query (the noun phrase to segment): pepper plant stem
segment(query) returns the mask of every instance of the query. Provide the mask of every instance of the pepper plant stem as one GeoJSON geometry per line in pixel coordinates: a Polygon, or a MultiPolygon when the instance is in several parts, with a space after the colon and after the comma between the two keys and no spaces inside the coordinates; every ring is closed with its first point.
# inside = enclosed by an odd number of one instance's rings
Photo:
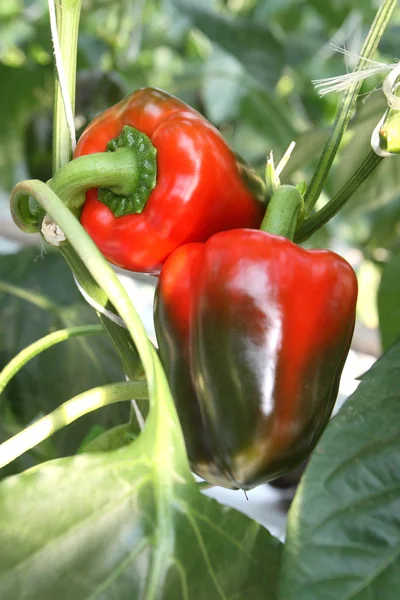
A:
{"type": "MultiPolygon", "coordinates": [[[[136,380],[143,377],[143,368],[140,361],[138,353],[126,328],[120,326],[109,319],[99,311],[98,315],[101,321],[106,328],[122,361],[124,371],[128,378],[132,380],[136,380]]],[[[91,277],[86,267],[79,258],[75,251],[69,243],[60,248],[61,252],[74,274],[78,283],[82,286],[86,294],[98,305],[108,311],[115,313],[117,312],[106,294],[94,281],[91,277]]]]}
{"type": "Polygon", "coordinates": [[[296,187],[289,185],[281,185],[274,193],[269,203],[264,217],[260,227],[261,230],[275,235],[279,235],[287,238],[293,241],[296,229],[304,218],[304,203],[303,198],[300,192],[296,187]]]}
{"type": "Polygon", "coordinates": [[[357,170],[336,195],[321,209],[316,213],[305,220],[301,227],[297,231],[295,235],[295,242],[300,243],[306,240],[316,231],[325,224],[340,211],[364,180],[366,180],[373,171],[380,163],[382,159],[375,152],[371,150],[365,159],[357,170]]]}
{"type": "MultiPolygon", "coordinates": [[[[305,196],[306,214],[310,214],[320,195],[344,133],[354,110],[357,98],[362,82],[356,80],[348,89],[345,93],[338,110],[333,127],[332,132],[327,142],[305,196]]],[[[355,72],[363,70],[366,64],[366,59],[370,58],[375,52],[379,42],[387,25],[398,0],[384,0],[376,16],[360,53],[361,57],[356,67],[355,72]]]]}
{"type": "Polygon", "coordinates": [[[0,373],[0,394],[9,382],[18,372],[22,367],[26,365],[29,361],[42,352],[59,343],[75,337],[84,335],[105,334],[104,328],[100,325],[86,325],[68,328],[56,331],[40,339],[26,347],[13,358],[0,373]]]}
{"type": "Polygon", "coordinates": [[[112,404],[117,402],[129,400],[134,397],[147,398],[147,385],[143,382],[120,382],[99,387],[78,395],[61,405],[51,413],[33,423],[22,431],[0,445],[0,468],[5,466],[64,427],[70,424],[82,416],[103,406],[112,404]]]}
{"type": "MultiPolygon", "coordinates": [[[[81,6],[81,0],[58,0],[56,3],[57,21],[57,26],[67,91],[73,112],[74,114],[75,106],[76,70],[78,34],[81,6]]],[[[71,138],[59,79],[55,76],[54,116],[53,121],[53,175],[63,165],[67,163],[71,157],[71,138]]]]}
{"type": "Polygon", "coordinates": [[[130,150],[121,148],[115,152],[103,152],[82,156],[68,163],[59,170],[49,183],[50,187],[63,201],[68,208],[75,210],[81,208],[85,198],[85,191],[95,187],[116,187],[121,195],[129,192],[137,165],[134,153],[130,150]]]}

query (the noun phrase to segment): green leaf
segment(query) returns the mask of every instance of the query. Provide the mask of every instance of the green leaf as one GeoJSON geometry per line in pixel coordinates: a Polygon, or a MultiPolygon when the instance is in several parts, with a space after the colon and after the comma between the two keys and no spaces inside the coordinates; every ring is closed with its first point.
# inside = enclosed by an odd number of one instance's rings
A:
{"type": "Polygon", "coordinates": [[[22,138],[25,122],[30,112],[37,107],[39,103],[36,97],[32,92],[34,88],[42,91],[48,81],[51,69],[34,65],[28,69],[7,67],[0,63],[0,80],[4,89],[7,93],[0,94],[0,146],[3,150],[0,154],[0,176],[1,186],[5,189],[10,188],[18,181],[17,167],[21,168],[23,156],[22,138]]]}
{"type": "Polygon", "coordinates": [[[276,84],[280,76],[284,63],[283,47],[273,34],[268,26],[255,21],[227,17],[211,10],[201,7],[199,3],[194,4],[178,0],[174,2],[184,16],[188,16],[193,26],[201,30],[205,35],[218,44],[222,49],[236,57],[242,64],[248,73],[255,78],[257,82],[261,83],[270,88],[276,84]]]}
{"type": "Polygon", "coordinates": [[[78,450],[78,454],[93,452],[101,452],[114,450],[122,447],[133,441],[137,436],[131,431],[131,424],[125,424],[119,425],[106,431],[102,427],[95,426],[92,429],[83,441],[81,446],[78,450]]]}
{"type": "MultiPolygon", "coordinates": [[[[52,331],[65,327],[99,322],[96,315],[81,296],[66,264],[60,255],[52,252],[41,256],[39,249],[31,248],[12,255],[0,257],[0,281],[14,286],[27,295],[28,300],[0,291],[0,369],[23,348],[52,331]],[[39,297],[43,302],[43,308],[29,301],[39,297]]],[[[46,414],[71,397],[95,386],[125,379],[119,357],[105,334],[94,339],[82,337],[64,342],[39,355],[24,367],[9,383],[0,398],[0,406],[8,404],[19,423],[24,426],[40,415],[46,414]]],[[[122,403],[116,406],[103,408],[95,413],[86,416],[53,437],[60,454],[68,454],[75,451],[90,428],[96,423],[108,428],[126,421],[129,414],[129,405],[122,403]]]]}
{"type": "Polygon", "coordinates": [[[398,196],[389,203],[367,212],[365,216],[365,223],[369,230],[366,243],[365,240],[365,233],[363,241],[369,250],[372,251],[376,248],[383,248],[391,250],[395,250],[398,245],[398,235],[400,228],[400,196],[398,196]]]}
{"type": "Polygon", "coordinates": [[[285,152],[290,142],[296,137],[297,132],[291,121],[291,116],[289,110],[281,99],[275,97],[269,91],[254,88],[249,90],[242,103],[240,116],[253,130],[256,133],[263,136],[264,142],[264,154],[265,158],[273,147],[275,152],[285,152]]]}
{"type": "Polygon", "coordinates": [[[204,75],[202,85],[202,92],[207,116],[213,123],[217,125],[235,117],[237,115],[242,97],[246,92],[246,88],[243,82],[244,78],[244,73],[243,68],[238,60],[217,48],[210,56],[204,66],[204,75]]]}
{"type": "Polygon", "coordinates": [[[290,510],[279,592],[280,600],[397,600],[400,581],[400,344],[397,344],[362,377],[361,385],[331,422],[314,452],[290,510]]]}
{"type": "Polygon", "coordinates": [[[172,402],[162,399],[167,392],[160,382],[156,407],[152,409],[144,431],[139,438],[128,446],[107,453],[99,452],[54,461],[3,481],[0,487],[0,525],[2,543],[0,547],[0,597],[15,600],[23,593],[25,600],[116,598],[120,600],[147,599],[245,600],[275,599],[281,544],[261,526],[239,513],[201,495],[187,469],[181,434],[172,412],[172,402]]]}
{"type": "Polygon", "coordinates": [[[396,253],[385,266],[382,272],[382,277],[380,286],[378,292],[378,310],[380,330],[382,344],[385,349],[391,346],[400,336],[400,252],[396,253]]]}
{"type": "Polygon", "coordinates": [[[80,446],[77,450],[76,454],[79,454],[85,452],[87,447],[88,447],[95,441],[107,431],[101,426],[95,424],[90,430],[85,437],[82,442],[80,446]]]}

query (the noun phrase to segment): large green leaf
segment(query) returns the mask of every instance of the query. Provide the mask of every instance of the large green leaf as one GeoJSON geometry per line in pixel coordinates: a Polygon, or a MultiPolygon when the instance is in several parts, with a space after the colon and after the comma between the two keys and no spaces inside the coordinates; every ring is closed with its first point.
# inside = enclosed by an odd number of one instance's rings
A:
{"type": "Polygon", "coordinates": [[[201,495],[177,478],[171,490],[164,488],[157,490],[152,479],[152,463],[148,447],[144,448],[137,444],[112,453],[97,455],[90,454],[58,461],[4,481],[0,489],[0,525],[2,531],[0,553],[0,597],[12,600],[23,597],[27,600],[110,598],[126,599],[157,598],[205,600],[216,599],[276,599],[276,584],[279,567],[280,543],[259,525],[237,512],[201,495]],[[163,503],[169,503],[169,509],[165,515],[158,510],[159,494],[163,503]]]}
{"type": "Polygon", "coordinates": [[[332,420],[316,449],[291,507],[282,567],[279,599],[287,600],[397,600],[400,584],[400,344],[397,344],[364,375],[358,389],[346,403],[337,417],[332,420]]]}
{"type": "Polygon", "coordinates": [[[381,282],[378,292],[378,308],[380,331],[383,347],[387,348],[393,344],[400,336],[400,252],[397,252],[385,266],[383,270],[381,282]]]}
{"type": "MultiPolygon", "coordinates": [[[[14,286],[27,295],[27,299],[17,297],[13,294],[0,292],[0,369],[24,347],[56,329],[99,322],[94,312],[85,302],[77,288],[67,265],[58,253],[51,252],[42,256],[37,248],[31,248],[16,254],[0,257],[0,281],[14,286]],[[32,302],[39,297],[45,302],[41,308],[32,302]]],[[[0,398],[0,406],[4,417],[4,407],[8,404],[21,425],[25,425],[41,414],[50,412],[57,406],[71,397],[95,386],[123,379],[124,375],[119,358],[107,336],[92,338],[76,338],[55,346],[32,360],[11,381],[0,398]]],[[[129,407],[123,403],[86,416],[71,426],[68,432],[62,431],[55,436],[56,446],[61,454],[74,452],[94,422],[109,427],[125,421],[129,413],[129,407]]]]}
{"type": "Polygon", "coordinates": [[[202,31],[205,35],[218,44],[226,51],[236,57],[243,65],[248,73],[254,77],[257,81],[271,88],[276,84],[281,74],[284,62],[284,55],[282,45],[273,34],[268,26],[255,21],[229,17],[205,8],[198,3],[189,3],[182,0],[176,0],[175,3],[182,14],[190,18],[191,24],[202,31]]]}
{"type": "Polygon", "coordinates": [[[0,597],[9,600],[54,600],[87,600],[96,598],[125,600],[179,600],[242,600],[276,599],[281,544],[261,526],[243,515],[199,494],[189,471],[181,432],[165,380],[159,375],[156,400],[141,436],[128,446],[107,453],[97,452],[54,461],[3,481],[0,487],[0,597]]]}

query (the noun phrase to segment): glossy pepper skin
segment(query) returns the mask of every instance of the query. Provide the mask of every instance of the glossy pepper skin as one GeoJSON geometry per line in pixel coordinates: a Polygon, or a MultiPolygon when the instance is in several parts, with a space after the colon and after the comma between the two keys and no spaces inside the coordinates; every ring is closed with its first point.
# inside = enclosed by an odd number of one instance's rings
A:
{"type": "Polygon", "coordinates": [[[157,183],[149,197],[142,213],[115,217],[109,208],[98,200],[98,191],[94,188],[87,193],[81,216],[81,222],[100,250],[110,262],[130,270],[156,274],[173,250],[185,243],[205,241],[216,232],[239,227],[259,228],[265,210],[262,183],[253,170],[231,151],[217,130],[195,110],[171,95],[157,89],[145,88],[135,92],[94,119],[79,139],[74,157],[105,151],[107,143],[119,135],[124,125],[129,125],[146,134],[157,151],[157,183]]]}
{"type": "Polygon", "coordinates": [[[346,260],[329,251],[303,249],[285,238],[260,231],[242,229],[218,233],[205,243],[182,246],[169,257],[160,275],[155,304],[155,322],[160,354],[177,408],[193,470],[209,482],[224,486],[247,489],[277,477],[303,461],[314,447],[329,419],[337,396],[340,376],[349,348],[354,327],[358,280],[346,260]]]}

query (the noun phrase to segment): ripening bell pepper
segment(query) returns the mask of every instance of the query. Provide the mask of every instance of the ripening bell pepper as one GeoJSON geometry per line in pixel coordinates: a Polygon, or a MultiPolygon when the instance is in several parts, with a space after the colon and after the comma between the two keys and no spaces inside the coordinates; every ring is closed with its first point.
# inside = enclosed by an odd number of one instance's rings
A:
{"type": "Polygon", "coordinates": [[[330,251],[302,249],[286,238],[261,231],[241,229],[218,233],[203,244],[188,244],[177,249],[166,262],[160,275],[155,302],[155,322],[160,354],[177,408],[193,470],[209,482],[227,487],[246,489],[275,478],[294,467],[309,455],[319,438],[331,415],[337,395],[340,377],[349,348],[354,327],[357,286],[356,274],[344,259],[330,251]]]}
{"type": "Polygon", "coordinates": [[[265,185],[250,166],[231,151],[218,131],[195,110],[171,95],[160,90],[145,88],[137,91],[95,118],[82,134],[73,158],[100,152],[115,151],[130,144],[135,151],[141,152],[134,193],[128,199],[108,190],[91,189],[87,192],[80,219],[84,227],[108,260],[121,267],[134,271],[157,273],[171,252],[181,245],[190,242],[203,242],[217,232],[239,227],[259,228],[265,209],[265,185]]]}

